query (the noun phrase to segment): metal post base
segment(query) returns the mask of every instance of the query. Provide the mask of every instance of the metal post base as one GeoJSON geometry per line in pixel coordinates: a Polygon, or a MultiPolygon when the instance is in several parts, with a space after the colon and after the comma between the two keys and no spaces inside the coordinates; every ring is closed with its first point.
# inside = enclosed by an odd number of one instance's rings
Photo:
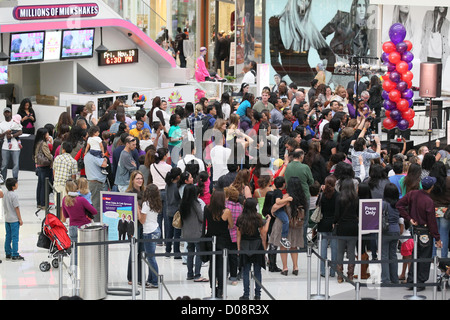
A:
{"type": "MultiPolygon", "coordinates": [[[[313,294],[311,295],[310,296],[310,300],[327,300],[327,297],[325,295],[319,294],[313,294]]],[[[330,298],[328,295],[328,299],[330,298]]]]}
{"type": "Polygon", "coordinates": [[[418,295],[414,295],[414,294],[412,295],[408,295],[404,296],[404,299],[407,300],[426,300],[426,296],[418,295]]]}

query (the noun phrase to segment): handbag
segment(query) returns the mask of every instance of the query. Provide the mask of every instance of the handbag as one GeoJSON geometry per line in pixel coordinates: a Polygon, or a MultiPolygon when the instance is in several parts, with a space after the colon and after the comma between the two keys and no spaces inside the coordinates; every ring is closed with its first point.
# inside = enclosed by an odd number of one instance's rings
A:
{"type": "Polygon", "coordinates": [[[321,193],[318,200],[318,204],[316,207],[313,213],[310,218],[311,221],[315,223],[319,223],[322,220],[323,216],[321,209],[321,195],[322,195],[321,193]]]}
{"type": "Polygon", "coordinates": [[[174,215],[172,223],[172,226],[177,229],[182,229],[182,227],[183,225],[181,216],[180,211],[177,211],[174,215]]]}
{"type": "Polygon", "coordinates": [[[38,149],[36,156],[36,164],[40,166],[51,166],[52,162],[43,152],[42,149],[42,144],[41,144],[38,149]]]}

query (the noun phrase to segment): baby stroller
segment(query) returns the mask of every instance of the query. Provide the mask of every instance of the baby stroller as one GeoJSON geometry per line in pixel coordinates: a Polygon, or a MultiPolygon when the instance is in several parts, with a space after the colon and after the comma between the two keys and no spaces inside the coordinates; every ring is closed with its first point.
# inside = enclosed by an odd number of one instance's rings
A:
{"type": "Polygon", "coordinates": [[[58,268],[59,265],[58,260],[58,255],[67,256],[71,253],[71,241],[68,235],[67,229],[61,221],[55,215],[51,213],[47,213],[45,218],[42,223],[42,227],[41,231],[39,235],[37,246],[49,250],[49,258],[53,258],[51,265],[48,261],[44,261],[40,263],[39,268],[43,273],[49,271],[51,266],[54,268],[58,268]]]}

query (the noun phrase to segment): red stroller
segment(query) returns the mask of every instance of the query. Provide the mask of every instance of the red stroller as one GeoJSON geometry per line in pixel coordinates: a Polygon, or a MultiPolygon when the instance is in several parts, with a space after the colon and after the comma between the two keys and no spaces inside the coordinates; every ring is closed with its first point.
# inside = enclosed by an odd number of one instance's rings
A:
{"type": "MultiPolygon", "coordinates": [[[[45,218],[42,224],[42,230],[39,236],[38,242],[37,246],[49,250],[49,258],[53,258],[51,264],[54,268],[58,268],[58,255],[66,256],[70,254],[71,248],[71,241],[68,235],[67,229],[57,216],[51,213],[47,213],[45,218]]],[[[39,267],[42,272],[50,271],[50,263],[46,261],[40,263],[39,267]]]]}

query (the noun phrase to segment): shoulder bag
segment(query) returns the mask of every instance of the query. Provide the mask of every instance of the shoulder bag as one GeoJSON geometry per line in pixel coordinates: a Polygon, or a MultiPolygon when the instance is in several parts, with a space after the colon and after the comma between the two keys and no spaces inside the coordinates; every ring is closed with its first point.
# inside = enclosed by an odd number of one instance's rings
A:
{"type": "Polygon", "coordinates": [[[310,218],[311,221],[315,223],[319,223],[322,220],[323,216],[321,209],[321,201],[322,193],[320,193],[318,200],[318,204],[316,207],[316,208],[310,218]]]}
{"type": "Polygon", "coordinates": [[[175,214],[173,218],[172,225],[174,228],[178,229],[182,229],[183,223],[182,224],[182,219],[180,211],[178,210],[175,214]]]}

